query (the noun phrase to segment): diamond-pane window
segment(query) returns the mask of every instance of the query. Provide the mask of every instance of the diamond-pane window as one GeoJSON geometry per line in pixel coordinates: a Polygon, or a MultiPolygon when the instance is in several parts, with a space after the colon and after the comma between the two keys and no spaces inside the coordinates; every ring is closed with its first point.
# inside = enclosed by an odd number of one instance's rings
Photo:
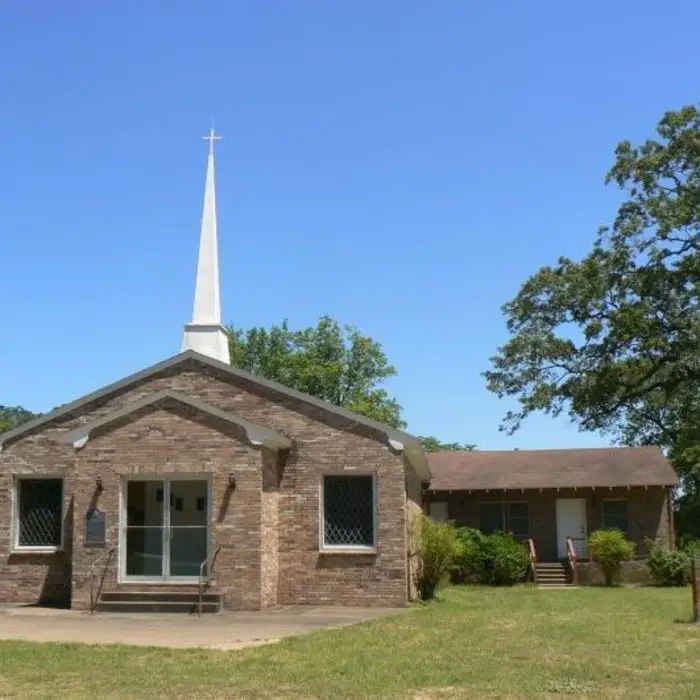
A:
{"type": "Polygon", "coordinates": [[[18,520],[18,534],[17,543],[19,547],[59,547],[61,543],[62,509],[62,479],[22,479],[17,482],[18,520]]]}
{"type": "Polygon", "coordinates": [[[324,519],[323,526],[324,546],[373,547],[375,543],[374,530],[374,478],[370,475],[335,476],[324,476],[323,489],[323,511],[324,519]]]}

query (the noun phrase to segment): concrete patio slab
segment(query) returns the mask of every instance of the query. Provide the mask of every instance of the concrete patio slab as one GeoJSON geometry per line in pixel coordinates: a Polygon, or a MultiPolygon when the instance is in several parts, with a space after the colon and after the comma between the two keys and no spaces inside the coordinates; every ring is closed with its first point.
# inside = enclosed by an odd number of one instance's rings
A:
{"type": "Polygon", "coordinates": [[[76,611],[12,605],[0,605],[0,640],[97,644],[121,644],[181,648],[196,647],[226,650],[273,642],[285,637],[309,633],[323,629],[351,625],[360,622],[402,612],[406,608],[396,609],[357,608],[302,606],[280,607],[258,612],[226,612],[201,616],[163,613],[145,614],[97,613],[93,615],[76,611]]]}

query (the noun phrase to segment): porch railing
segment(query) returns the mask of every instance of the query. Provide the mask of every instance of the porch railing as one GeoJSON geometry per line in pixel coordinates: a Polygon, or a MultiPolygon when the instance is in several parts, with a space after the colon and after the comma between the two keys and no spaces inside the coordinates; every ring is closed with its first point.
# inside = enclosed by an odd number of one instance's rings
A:
{"type": "Polygon", "coordinates": [[[200,565],[198,587],[198,614],[200,617],[202,613],[203,597],[204,592],[210,585],[215,565],[221,546],[219,545],[210,557],[205,558],[200,565]]]}
{"type": "Polygon", "coordinates": [[[566,547],[568,564],[572,574],[572,581],[573,585],[578,585],[578,558],[573,539],[570,537],[566,537],[566,547]]]}
{"type": "Polygon", "coordinates": [[[115,550],[115,546],[111,546],[108,550],[104,552],[91,563],[88,572],[88,577],[90,589],[90,598],[89,613],[93,614],[97,606],[99,599],[105,572],[108,565],[115,550]],[[97,576],[99,566],[104,563],[104,567],[102,573],[102,577],[96,593],[95,591],[95,583],[97,576]]]}
{"type": "Polygon", "coordinates": [[[529,552],[530,562],[530,567],[532,572],[533,582],[536,582],[536,575],[537,559],[536,548],[535,544],[534,539],[528,537],[527,543],[529,552]]]}

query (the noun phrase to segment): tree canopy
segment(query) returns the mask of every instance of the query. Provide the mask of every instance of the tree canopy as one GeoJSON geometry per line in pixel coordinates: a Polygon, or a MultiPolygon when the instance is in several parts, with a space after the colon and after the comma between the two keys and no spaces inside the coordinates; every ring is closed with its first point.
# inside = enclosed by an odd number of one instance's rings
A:
{"type": "Polygon", "coordinates": [[[657,125],[657,136],[636,146],[625,140],[617,146],[615,162],[605,182],[616,184],[626,195],[612,224],[601,228],[590,253],[579,262],[561,257],[556,265],[542,267],[523,284],[516,297],[503,306],[510,338],[492,359],[492,368],[485,373],[488,388],[500,397],[515,397],[520,407],[506,414],[501,428],[513,433],[532,411],[567,415],[584,430],[602,431],[621,444],[654,444],[666,448],[688,489],[697,490],[700,479],[700,315],[698,299],[700,280],[700,112],[697,105],[666,113],[657,125]]]}
{"type": "Polygon", "coordinates": [[[16,427],[23,423],[35,418],[37,414],[35,414],[20,406],[6,406],[0,405],[0,434],[16,427]]]}
{"type": "Polygon", "coordinates": [[[253,327],[246,330],[229,326],[231,361],[233,365],[313,396],[397,428],[406,427],[401,415],[401,406],[382,386],[384,381],[396,375],[396,369],[389,361],[380,343],[361,333],[353,326],[342,326],[329,316],[323,316],[315,327],[291,330],[286,320],[269,328],[253,327]]]}
{"type": "Polygon", "coordinates": [[[465,444],[457,442],[450,443],[446,443],[433,436],[424,436],[419,438],[423,448],[426,452],[449,451],[475,451],[478,447],[473,444],[465,444]]]}

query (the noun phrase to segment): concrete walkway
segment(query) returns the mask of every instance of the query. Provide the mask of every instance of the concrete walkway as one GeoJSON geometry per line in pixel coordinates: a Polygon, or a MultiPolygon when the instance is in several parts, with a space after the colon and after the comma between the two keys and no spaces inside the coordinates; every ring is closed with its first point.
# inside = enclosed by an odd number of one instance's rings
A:
{"type": "Polygon", "coordinates": [[[92,644],[118,644],[173,647],[199,647],[226,650],[273,642],[284,637],[308,633],[323,629],[348,625],[400,612],[406,609],[380,609],[301,606],[283,607],[257,612],[227,612],[198,616],[179,614],[145,614],[97,613],[91,616],[84,612],[23,606],[0,605],[0,639],[45,642],[68,642],[92,644]]]}

